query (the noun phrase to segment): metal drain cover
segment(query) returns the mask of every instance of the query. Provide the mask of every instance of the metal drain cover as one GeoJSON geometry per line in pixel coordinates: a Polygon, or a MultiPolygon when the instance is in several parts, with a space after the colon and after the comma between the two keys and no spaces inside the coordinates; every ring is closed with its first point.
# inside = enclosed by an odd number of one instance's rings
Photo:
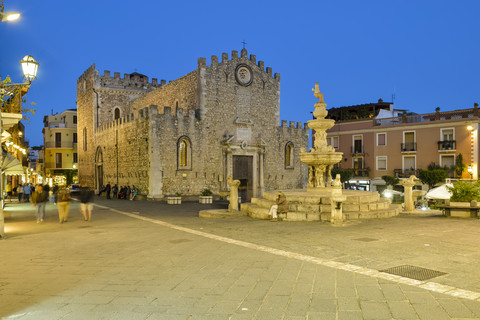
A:
{"type": "Polygon", "coordinates": [[[447,273],[429,269],[408,265],[401,265],[403,266],[398,266],[378,271],[396,275],[417,280],[422,281],[431,279],[443,275],[447,274],[447,273]]]}
{"type": "Polygon", "coordinates": [[[372,238],[359,238],[355,239],[352,239],[358,241],[367,242],[378,241],[378,239],[372,238]]]}

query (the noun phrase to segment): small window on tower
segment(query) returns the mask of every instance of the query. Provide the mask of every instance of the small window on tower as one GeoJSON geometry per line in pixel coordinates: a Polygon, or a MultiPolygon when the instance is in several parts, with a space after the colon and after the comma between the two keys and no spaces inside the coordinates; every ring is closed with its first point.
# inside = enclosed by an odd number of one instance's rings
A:
{"type": "Polygon", "coordinates": [[[285,168],[288,169],[292,169],[294,166],[294,160],[293,156],[294,146],[292,142],[288,142],[285,147],[285,168]]]}

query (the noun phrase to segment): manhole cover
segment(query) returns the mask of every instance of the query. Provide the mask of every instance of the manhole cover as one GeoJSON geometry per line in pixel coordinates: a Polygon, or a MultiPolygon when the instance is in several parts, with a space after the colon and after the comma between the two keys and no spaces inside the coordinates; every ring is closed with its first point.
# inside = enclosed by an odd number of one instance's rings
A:
{"type": "Polygon", "coordinates": [[[372,238],[359,238],[355,239],[352,239],[358,241],[367,242],[378,241],[378,239],[372,238]]]}
{"type": "Polygon", "coordinates": [[[171,240],[168,242],[176,244],[185,242],[189,242],[192,240],[184,239],[173,239],[175,240],[171,240]]]}
{"type": "Polygon", "coordinates": [[[434,270],[408,265],[399,266],[390,268],[383,270],[378,271],[383,272],[401,276],[404,277],[422,281],[427,280],[443,275],[448,274],[446,273],[434,270]]]}

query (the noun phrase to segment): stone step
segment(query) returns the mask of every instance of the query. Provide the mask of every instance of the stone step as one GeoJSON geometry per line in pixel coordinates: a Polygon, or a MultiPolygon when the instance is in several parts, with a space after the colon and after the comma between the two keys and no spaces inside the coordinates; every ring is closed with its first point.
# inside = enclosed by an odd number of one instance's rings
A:
{"type": "Polygon", "coordinates": [[[254,204],[249,204],[245,207],[247,207],[247,215],[255,219],[270,219],[270,216],[268,215],[269,211],[269,208],[267,208],[259,207],[258,205],[254,204]]]}
{"type": "Polygon", "coordinates": [[[265,199],[255,198],[251,198],[251,203],[256,205],[260,207],[267,208],[269,208],[276,203],[275,200],[273,201],[265,199]]]}
{"type": "Polygon", "coordinates": [[[290,212],[287,212],[286,217],[282,220],[287,221],[320,221],[321,216],[319,212],[301,212],[303,211],[292,212],[288,211],[290,212]]]}

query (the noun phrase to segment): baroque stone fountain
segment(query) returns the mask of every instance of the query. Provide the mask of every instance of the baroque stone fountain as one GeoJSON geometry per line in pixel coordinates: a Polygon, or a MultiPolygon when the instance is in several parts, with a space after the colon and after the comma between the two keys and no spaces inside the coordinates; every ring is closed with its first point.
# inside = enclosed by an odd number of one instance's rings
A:
{"type": "Polygon", "coordinates": [[[335,125],[335,121],[332,119],[324,119],[328,114],[326,107],[327,105],[324,101],[323,94],[320,92],[318,82],[315,83],[314,96],[319,99],[314,106],[315,110],[313,113],[315,120],[308,121],[308,127],[315,132],[314,146],[313,146],[308,153],[303,147],[300,153],[300,159],[303,163],[307,164],[309,169],[307,191],[328,191],[331,185],[332,179],[331,171],[333,166],[341,161],[343,157],[343,153],[335,151],[333,147],[327,144],[327,136],[326,131],[335,125]]]}
{"type": "MultiPolygon", "coordinates": [[[[275,202],[277,193],[281,191],[286,195],[289,206],[287,214],[278,214],[279,220],[290,221],[329,221],[335,224],[337,219],[341,222],[348,220],[392,217],[399,214],[401,210],[401,205],[392,205],[389,200],[383,198],[376,192],[352,190],[342,190],[339,174],[334,181],[331,174],[332,166],[341,161],[344,153],[338,152],[331,146],[327,145],[327,135],[326,131],[335,125],[335,121],[331,119],[325,119],[328,114],[323,96],[319,89],[318,82],[313,90],[315,96],[319,100],[315,103],[314,120],[307,121],[309,128],[315,131],[315,138],[313,146],[308,153],[303,147],[299,155],[302,162],[308,165],[309,172],[307,185],[307,189],[279,190],[274,190],[263,193],[262,198],[252,198],[251,203],[242,203],[241,211],[251,217],[258,219],[269,219],[268,211],[275,202]]],[[[201,213],[199,217],[211,217],[206,213],[201,213]]]]}

